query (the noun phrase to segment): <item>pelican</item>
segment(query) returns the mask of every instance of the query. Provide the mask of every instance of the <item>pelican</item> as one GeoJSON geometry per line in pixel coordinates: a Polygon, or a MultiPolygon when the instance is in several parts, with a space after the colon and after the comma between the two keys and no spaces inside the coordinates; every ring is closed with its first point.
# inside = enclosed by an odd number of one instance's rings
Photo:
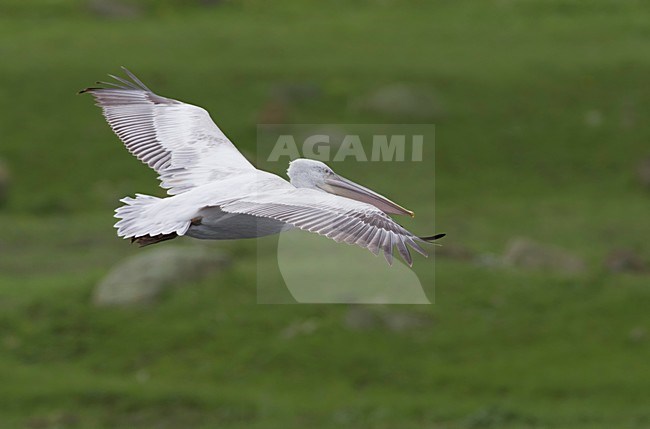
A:
{"type": "Polygon", "coordinates": [[[124,205],[115,210],[117,235],[144,246],[183,236],[214,240],[256,238],[279,233],[287,229],[296,228],[318,234],[334,240],[363,247],[377,255],[382,251],[388,263],[393,264],[393,251],[395,247],[408,266],[413,265],[409,247],[426,257],[426,253],[418,243],[432,242],[446,234],[423,237],[415,236],[390,218],[389,214],[414,216],[412,212],[379,194],[336,174],[329,166],[317,160],[297,159],[290,162],[287,172],[290,181],[268,172],[257,169],[242,155],[212,120],[207,111],[200,107],[157,95],[128,70],[122,67],[128,78],[109,75],[116,82],[96,82],[99,86],[80,90],[92,95],[111,128],[131,153],[158,173],[162,188],[167,190],[168,197],[162,198],[142,194],[121,199],[124,205]]]}

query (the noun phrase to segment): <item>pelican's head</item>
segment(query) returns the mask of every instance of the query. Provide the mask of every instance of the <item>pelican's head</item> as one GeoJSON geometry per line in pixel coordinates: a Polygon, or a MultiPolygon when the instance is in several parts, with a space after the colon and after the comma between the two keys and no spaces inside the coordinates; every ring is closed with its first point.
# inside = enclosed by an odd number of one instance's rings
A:
{"type": "Polygon", "coordinates": [[[301,158],[290,162],[287,172],[290,179],[290,183],[297,188],[307,188],[329,193],[370,204],[387,213],[414,216],[413,212],[404,208],[381,195],[371,190],[342,177],[336,174],[332,169],[322,162],[315,160],[301,158]]]}
{"type": "Polygon", "coordinates": [[[290,179],[291,184],[298,188],[307,188],[321,190],[326,178],[335,176],[335,174],[332,169],[322,162],[315,160],[300,158],[290,162],[287,172],[290,179]]]}

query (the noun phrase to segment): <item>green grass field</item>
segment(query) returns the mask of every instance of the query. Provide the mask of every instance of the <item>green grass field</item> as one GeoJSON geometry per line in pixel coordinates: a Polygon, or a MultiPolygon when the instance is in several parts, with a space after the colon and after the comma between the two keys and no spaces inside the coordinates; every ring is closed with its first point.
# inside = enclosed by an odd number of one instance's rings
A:
{"type": "MultiPolygon", "coordinates": [[[[11,194],[0,210],[0,428],[342,428],[650,428],[650,302],[649,275],[607,273],[601,262],[612,249],[629,248],[650,261],[650,195],[636,180],[636,164],[650,153],[650,84],[650,4],[635,0],[405,1],[272,2],[231,0],[210,8],[177,1],[145,2],[143,17],[124,20],[100,19],[87,11],[82,0],[0,1],[0,156],[13,172],[11,194]],[[257,115],[275,84],[307,81],[323,89],[321,98],[292,106],[289,119],[296,123],[391,123],[408,120],[349,110],[349,100],[395,81],[426,87],[437,93],[444,111],[436,120],[436,227],[449,234],[444,241],[480,254],[500,254],[513,237],[523,236],[566,248],[586,259],[588,272],[575,276],[511,269],[492,269],[461,260],[436,258],[435,305],[378,307],[370,311],[412,313],[431,320],[427,325],[396,333],[381,327],[364,331],[349,330],[344,321],[350,305],[257,305],[255,264],[274,265],[276,254],[258,255],[255,241],[212,244],[234,257],[230,268],[165,296],[157,305],[129,309],[97,308],[89,303],[93,288],[115,263],[140,251],[114,236],[112,212],[121,197],[138,192],[163,195],[152,172],[127,153],[87,97],[74,94],[119,69],[127,66],[159,93],[206,107],[227,135],[249,156],[255,159],[257,115]],[[314,331],[287,338],[286,327],[309,322],[314,331]]],[[[416,181],[435,169],[430,157],[398,180],[388,174],[373,174],[373,164],[355,178],[353,165],[343,166],[346,175],[385,192],[419,213],[417,219],[403,221],[410,229],[427,230],[433,214],[416,181]]],[[[430,260],[415,259],[429,296],[435,295],[430,260]]]]}

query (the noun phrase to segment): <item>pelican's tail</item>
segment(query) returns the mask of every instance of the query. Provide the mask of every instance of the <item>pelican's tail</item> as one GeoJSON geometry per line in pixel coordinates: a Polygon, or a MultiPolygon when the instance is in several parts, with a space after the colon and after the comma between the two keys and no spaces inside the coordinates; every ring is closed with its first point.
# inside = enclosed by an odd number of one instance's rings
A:
{"type": "Polygon", "coordinates": [[[115,210],[115,218],[121,219],[115,224],[118,236],[125,238],[130,238],[132,242],[136,242],[141,246],[145,246],[174,238],[180,235],[184,235],[190,225],[190,221],[170,221],[168,216],[165,216],[163,199],[146,195],[136,194],[136,198],[125,197],[120,201],[126,204],[115,210]]]}

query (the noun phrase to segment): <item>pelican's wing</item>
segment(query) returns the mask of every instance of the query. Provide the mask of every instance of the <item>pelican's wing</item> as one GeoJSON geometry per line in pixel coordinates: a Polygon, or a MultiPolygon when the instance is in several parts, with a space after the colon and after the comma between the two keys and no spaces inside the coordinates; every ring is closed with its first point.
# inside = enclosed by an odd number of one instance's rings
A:
{"type": "Polygon", "coordinates": [[[427,257],[427,253],[416,243],[422,240],[399,225],[383,212],[374,206],[346,198],[304,188],[273,191],[246,197],[220,205],[221,209],[226,212],[246,214],[278,220],[304,230],[322,235],[339,242],[357,245],[372,251],[376,256],[381,250],[390,265],[393,260],[393,247],[397,247],[398,252],[410,267],[412,260],[408,246],[427,257]]]}
{"type": "Polygon", "coordinates": [[[168,194],[175,195],[204,184],[230,175],[254,168],[229,140],[211,119],[207,111],[199,107],[156,95],[131,73],[123,68],[130,80],[112,76],[117,83],[101,83],[104,87],[86,89],[80,92],[92,94],[110,126],[132,154],[155,170],[159,175],[162,187],[168,190],[168,194]]]}

